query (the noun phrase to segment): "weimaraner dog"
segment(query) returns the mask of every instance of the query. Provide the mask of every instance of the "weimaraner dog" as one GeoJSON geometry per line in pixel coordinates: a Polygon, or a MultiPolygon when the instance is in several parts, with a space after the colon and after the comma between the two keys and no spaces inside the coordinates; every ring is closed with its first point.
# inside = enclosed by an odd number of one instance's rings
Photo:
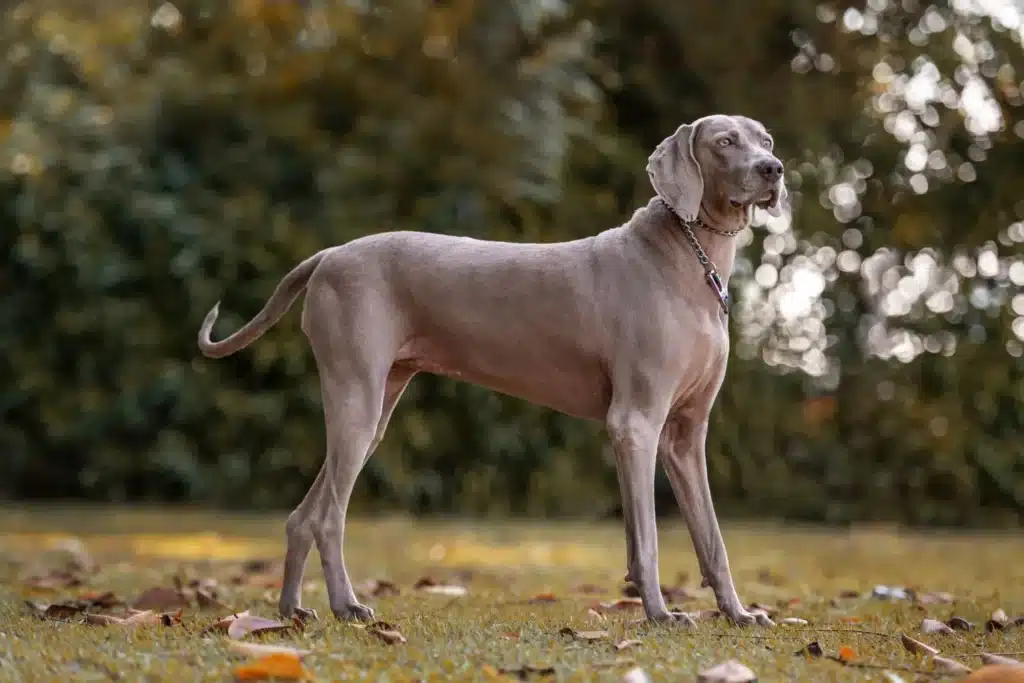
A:
{"type": "Polygon", "coordinates": [[[319,549],[331,610],[339,618],[372,619],[374,611],[358,602],[342,556],[346,511],[357,476],[383,436],[394,407],[412,377],[422,371],[461,379],[581,418],[604,421],[613,445],[625,519],[628,580],[637,585],[648,619],[692,625],[690,617],[669,611],[660,590],[654,488],[657,459],[661,459],[688,527],[705,584],[713,589],[720,609],[733,623],[773,625],[765,614],[746,610],[735,589],[708,482],[705,448],[709,414],[724,377],[729,349],[726,282],[736,251],[733,237],[750,223],[753,205],[779,216],[786,193],[782,163],[772,154],[773,140],[761,123],[742,116],[712,115],[681,126],[652,153],[646,170],[657,195],[622,225],[582,239],[559,243],[509,243],[408,231],[374,234],[313,254],[284,277],[261,312],[222,342],[210,340],[220,302],[206,315],[197,339],[203,355],[218,359],[245,348],[278,321],[305,289],[301,326],[311,345],[320,377],[326,432],[327,455],[314,484],[287,520],[283,586],[278,607],[284,616],[312,614],[299,606],[303,569],[314,541],[319,549]]]}

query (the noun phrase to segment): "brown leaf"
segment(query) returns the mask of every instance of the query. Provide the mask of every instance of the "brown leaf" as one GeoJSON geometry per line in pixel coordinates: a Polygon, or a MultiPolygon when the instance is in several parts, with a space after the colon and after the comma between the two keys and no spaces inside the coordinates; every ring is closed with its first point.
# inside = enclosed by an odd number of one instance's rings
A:
{"type": "Polygon", "coordinates": [[[502,638],[509,640],[520,640],[520,634],[521,633],[517,632],[510,631],[502,633],[502,638]]]}
{"type": "Polygon", "coordinates": [[[926,634],[935,634],[950,635],[954,633],[953,629],[947,624],[937,620],[929,618],[922,619],[922,622],[920,628],[921,633],[926,634]]]}
{"type": "Polygon", "coordinates": [[[401,593],[398,586],[390,580],[382,579],[369,579],[356,586],[355,589],[357,596],[366,597],[377,597],[397,595],[401,593]]]}
{"type": "Polygon", "coordinates": [[[85,623],[89,624],[102,626],[115,625],[122,625],[125,620],[124,618],[111,615],[91,613],[87,613],[85,616],[85,623]]]}
{"type": "Polygon", "coordinates": [[[557,672],[553,666],[538,666],[526,664],[513,668],[502,668],[498,669],[498,673],[504,675],[512,675],[526,681],[530,675],[549,676],[553,675],[557,672]]]}
{"type": "Polygon", "coordinates": [[[79,595],[77,601],[84,603],[90,608],[107,609],[123,605],[124,603],[114,592],[110,591],[101,592],[95,591],[89,591],[79,595]]]}
{"type": "Polygon", "coordinates": [[[589,631],[579,631],[575,630],[570,627],[565,627],[559,630],[559,635],[570,635],[573,639],[587,642],[599,640],[606,638],[610,635],[608,631],[603,630],[589,631]]]}
{"type": "Polygon", "coordinates": [[[780,624],[805,626],[809,624],[808,620],[802,618],[792,617],[787,617],[780,620],[780,624]]]}
{"type": "Polygon", "coordinates": [[[32,611],[34,615],[42,619],[59,620],[65,620],[84,612],[88,604],[78,601],[48,604],[29,601],[24,602],[32,611]]]}
{"type": "Polygon", "coordinates": [[[247,610],[242,612],[232,614],[222,618],[200,631],[200,636],[210,632],[222,632],[226,633],[230,624],[237,619],[244,616],[249,616],[249,612],[247,610]]]}
{"type": "Polygon", "coordinates": [[[985,624],[985,631],[989,633],[997,631],[1003,631],[1006,627],[1004,622],[999,621],[992,619],[988,619],[985,624]]]}
{"type": "Polygon", "coordinates": [[[820,657],[823,655],[823,651],[818,641],[813,641],[794,653],[796,656],[820,657]]]}
{"type": "Polygon", "coordinates": [[[235,669],[234,673],[236,681],[266,680],[270,679],[281,680],[311,680],[312,676],[309,671],[305,669],[297,655],[289,653],[275,653],[260,658],[248,664],[241,665],[235,669]]]}
{"type": "Polygon", "coordinates": [[[543,603],[553,603],[558,601],[558,598],[553,593],[547,592],[545,593],[540,593],[535,595],[528,600],[528,603],[536,604],[543,603]]]}
{"type": "Polygon", "coordinates": [[[393,625],[386,622],[382,622],[378,621],[368,626],[366,630],[389,645],[402,644],[407,642],[406,637],[393,625]]]}
{"type": "Polygon", "coordinates": [[[158,586],[146,590],[135,599],[132,607],[142,610],[166,611],[174,610],[188,606],[188,601],[185,595],[178,589],[158,586]]]}
{"type": "Polygon", "coordinates": [[[312,653],[310,650],[304,650],[282,645],[275,645],[229,640],[227,643],[229,649],[246,656],[253,657],[262,657],[274,654],[288,654],[300,658],[304,657],[312,653]]]}
{"type": "Polygon", "coordinates": [[[840,592],[839,597],[843,599],[852,599],[860,597],[860,592],[855,590],[845,589],[840,592]]]}
{"type": "Polygon", "coordinates": [[[850,646],[840,646],[837,657],[838,661],[845,664],[853,661],[856,657],[856,653],[850,646]]]}
{"type": "Polygon", "coordinates": [[[84,581],[78,574],[62,569],[51,569],[45,574],[29,576],[22,580],[26,586],[31,589],[41,591],[54,591],[67,588],[77,587],[83,585],[84,581]]]}
{"type": "Polygon", "coordinates": [[[1001,608],[994,610],[990,617],[991,620],[999,623],[1005,626],[1009,622],[1009,618],[1006,612],[1001,608]]]}
{"type": "Polygon", "coordinates": [[[626,597],[612,602],[603,602],[599,603],[600,609],[611,610],[622,610],[638,608],[642,608],[643,604],[641,598],[630,598],[626,597]]]}
{"type": "Polygon", "coordinates": [[[952,616],[946,623],[952,630],[970,631],[974,629],[975,625],[971,622],[957,616],[952,616]]]}
{"type": "Polygon", "coordinates": [[[222,610],[228,608],[225,604],[217,598],[215,593],[209,591],[206,589],[200,588],[195,590],[196,601],[200,609],[217,609],[222,610]]]}
{"type": "Polygon", "coordinates": [[[607,622],[607,617],[602,614],[591,607],[586,613],[587,617],[596,620],[600,622],[607,622]]]}
{"type": "Polygon", "coordinates": [[[945,672],[956,674],[960,674],[971,673],[971,669],[965,665],[955,660],[939,656],[933,656],[933,660],[937,668],[945,672]]]}
{"type": "Polygon", "coordinates": [[[749,683],[757,680],[757,676],[747,667],[736,660],[730,660],[699,672],[697,680],[701,683],[749,683]]]}
{"type": "Polygon", "coordinates": [[[85,613],[85,623],[102,626],[110,626],[133,627],[158,624],[170,626],[181,622],[180,612],[175,614],[159,613],[147,610],[145,611],[138,611],[126,617],[119,617],[111,615],[90,613],[85,613]]]}
{"type": "Polygon", "coordinates": [[[238,616],[227,624],[227,633],[230,638],[235,639],[239,639],[251,634],[255,634],[273,632],[277,632],[293,628],[293,624],[287,624],[274,620],[248,614],[238,616]]]}
{"type": "Polygon", "coordinates": [[[905,634],[901,633],[901,640],[903,645],[906,650],[912,653],[922,655],[935,655],[940,652],[938,649],[910,637],[905,634]]]}
{"type": "Polygon", "coordinates": [[[981,653],[979,656],[983,664],[990,665],[999,665],[1024,666],[1024,662],[1019,661],[1013,658],[1001,655],[985,653],[981,653]]]}
{"type": "Polygon", "coordinates": [[[468,594],[468,589],[464,586],[452,584],[436,584],[423,586],[419,590],[426,593],[451,597],[461,597],[468,594]]]}
{"type": "Polygon", "coordinates": [[[927,592],[915,596],[916,602],[927,605],[928,604],[950,604],[955,602],[955,598],[952,594],[945,592],[927,592]]]}
{"type": "Polygon", "coordinates": [[[615,648],[617,651],[621,651],[625,649],[642,645],[642,641],[634,639],[626,639],[628,640],[623,640],[615,644],[615,648]]]}
{"type": "Polygon", "coordinates": [[[963,679],[963,683],[1024,683],[1024,667],[1017,665],[985,665],[972,673],[967,678],[963,679]]]}
{"type": "Polygon", "coordinates": [[[163,613],[159,614],[161,623],[165,626],[173,626],[181,623],[183,610],[180,609],[173,613],[163,613]]]}

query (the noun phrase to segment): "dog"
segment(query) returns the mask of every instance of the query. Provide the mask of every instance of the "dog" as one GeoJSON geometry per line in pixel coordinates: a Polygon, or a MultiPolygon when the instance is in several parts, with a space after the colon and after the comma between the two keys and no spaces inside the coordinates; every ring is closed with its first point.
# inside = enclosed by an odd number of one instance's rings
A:
{"type": "Polygon", "coordinates": [[[627,579],[636,585],[648,620],[693,625],[685,614],[669,612],[660,589],[654,498],[656,462],[662,462],[689,530],[705,585],[713,589],[720,611],[735,624],[773,626],[766,614],[746,610],[736,592],[709,488],[705,448],[709,415],[725,374],[729,350],[727,281],[735,256],[735,235],[750,224],[755,205],[778,217],[787,195],[782,162],[773,154],[773,139],[761,122],[743,116],[711,115],[681,126],[648,157],[647,172],[656,195],[627,222],[585,238],[559,243],[510,243],[412,231],[375,234],[322,250],[303,261],[284,277],[262,310],[240,329],[221,341],[210,340],[220,303],[215,304],[202,323],[197,340],[202,354],[215,359],[239,352],[275,324],[305,290],[301,327],[313,351],[321,384],[328,452],[313,485],[287,519],[284,575],[278,610],[286,617],[313,613],[300,605],[304,565],[314,542],[318,546],[332,613],[342,619],[372,620],[374,611],[358,602],[342,556],[346,511],[357,476],[381,440],[397,401],[414,375],[423,371],[467,381],[584,419],[604,421],[613,447],[624,512],[627,579]]]}

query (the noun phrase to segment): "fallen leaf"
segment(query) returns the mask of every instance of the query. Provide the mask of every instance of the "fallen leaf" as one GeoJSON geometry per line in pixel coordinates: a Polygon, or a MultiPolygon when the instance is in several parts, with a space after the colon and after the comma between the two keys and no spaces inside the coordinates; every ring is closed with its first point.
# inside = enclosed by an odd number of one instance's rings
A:
{"type": "Polygon", "coordinates": [[[80,602],[86,603],[87,606],[92,608],[107,609],[123,605],[124,603],[114,592],[110,591],[100,592],[93,591],[80,594],[77,599],[80,602]]]}
{"type": "Polygon", "coordinates": [[[862,619],[856,616],[844,616],[839,619],[843,622],[850,624],[856,624],[861,623],[862,619]]]}
{"type": "Polygon", "coordinates": [[[468,589],[460,585],[450,585],[441,584],[437,585],[423,586],[420,590],[427,593],[452,597],[461,597],[468,594],[468,589]]]}
{"type": "Polygon", "coordinates": [[[955,598],[952,594],[945,592],[927,592],[915,596],[915,601],[921,604],[950,604],[955,602],[955,598]]]}
{"type": "Polygon", "coordinates": [[[85,613],[85,623],[94,625],[132,627],[157,624],[168,626],[180,623],[181,619],[180,612],[175,614],[159,613],[147,610],[145,611],[138,611],[126,617],[119,617],[111,615],[90,613],[85,613]]]}
{"type": "Polygon", "coordinates": [[[1005,623],[994,619],[988,619],[985,624],[985,631],[989,633],[997,631],[1003,631],[1006,627],[1005,623]]]}
{"type": "Polygon", "coordinates": [[[393,625],[386,622],[378,621],[366,627],[367,632],[372,634],[379,638],[387,644],[392,645],[406,643],[408,639],[393,625]]]}
{"type": "Polygon", "coordinates": [[[379,597],[396,595],[400,594],[400,590],[398,586],[390,580],[382,579],[370,579],[356,586],[355,589],[357,596],[379,597]]]}
{"type": "Polygon", "coordinates": [[[848,646],[843,646],[839,648],[838,654],[838,658],[841,662],[846,663],[852,661],[856,658],[856,654],[854,650],[848,646]]]}
{"type": "Polygon", "coordinates": [[[1001,655],[985,653],[981,653],[979,656],[983,664],[990,665],[1024,666],[1024,662],[1019,661],[1013,658],[1001,655]]]}
{"type": "Polygon", "coordinates": [[[805,626],[809,624],[808,620],[802,618],[792,617],[789,617],[781,619],[780,623],[788,625],[796,625],[805,626]]]}
{"type": "Polygon", "coordinates": [[[123,624],[124,618],[111,615],[90,613],[85,614],[85,623],[99,626],[116,625],[123,624]]]}
{"type": "Polygon", "coordinates": [[[27,587],[34,590],[45,591],[54,591],[67,588],[76,587],[83,585],[84,581],[78,574],[62,569],[52,569],[44,574],[33,575],[26,577],[22,580],[27,587]]]}
{"type": "Polygon", "coordinates": [[[216,597],[216,594],[206,589],[200,588],[195,590],[196,602],[200,609],[226,609],[226,605],[216,597]]]}
{"type": "Polygon", "coordinates": [[[188,606],[188,601],[183,592],[174,588],[157,586],[146,590],[136,598],[133,604],[133,608],[143,610],[168,611],[188,606]]]}
{"type": "Polygon", "coordinates": [[[545,676],[555,675],[556,671],[553,666],[536,666],[527,664],[519,667],[511,668],[502,668],[498,669],[498,673],[502,675],[514,675],[522,680],[526,680],[530,674],[545,676]]]}
{"type": "Polygon", "coordinates": [[[642,608],[643,604],[641,598],[630,598],[626,597],[612,602],[603,602],[599,603],[600,609],[611,610],[620,610],[642,608]]]}
{"type": "Polygon", "coordinates": [[[160,621],[164,626],[173,626],[181,623],[182,619],[183,610],[180,609],[173,613],[166,612],[159,615],[160,621]]]}
{"type": "Polygon", "coordinates": [[[650,678],[644,670],[638,667],[636,667],[623,674],[622,683],[650,683],[650,678]]]}
{"type": "Polygon", "coordinates": [[[610,635],[608,631],[603,630],[593,631],[577,631],[569,627],[564,627],[559,631],[559,635],[570,635],[573,639],[587,642],[599,640],[606,638],[610,635]]]}
{"type": "Polygon", "coordinates": [[[529,603],[537,604],[540,603],[553,603],[558,601],[558,598],[552,593],[548,592],[546,593],[540,593],[535,595],[528,600],[529,603]]]}
{"type": "Polygon", "coordinates": [[[502,637],[509,640],[520,640],[520,632],[514,632],[510,631],[502,633],[502,637]]]}
{"type": "Polygon", "coordinates": [[[975,625],[971,622],[957,616],[952,616],[946,623],[951,629],[955,630],[970,631],[974,629],[975,625]]]}
{"type": "Polygon", "coordinates": [[[586,613],[587,617],[596,620],[600,622],[607,622],[607,617],[602,614],[591,607],[586,613]]]}
{"type": "Polygon", "coordinates": [[[1009,620],[1007,613],[1002,608],[998,608],[991,614],[990,619],[1005,625],[1009,620]]]}
{"type": "Polygon", "coordinates": [[[936,634],[949,635],[954,633],[952,627],[940,621],[930,618],[926,618],[922,620],[920,628],[921,633],[926,634],[936,634]]]}
{"type": "Polygon", "coordinates": [[[721,616],[721,611],[716,609],[707,609],[689,613],[687,615],[696,621],[708,620],[717,618],[721,616]]]}
{"type": "Polygon", "coordinates": [[[876,585],[872,592],[872,597],[879,599],[900,600],[906,600],[911,597],[906,588],[900,587],[891,587],[883,585],[876,585]]]}
{"type": "Polygon", "coordinates": [[[753,602],[748,607],[748,611],[755,612],[759,611],[768,616],[772,616],[777,613],[778,610],[774,607],[758,602],[753,602]]]}
{"type": "Polygon", "coordinates": [[[908,651],[915,654],[926,655],[935,655],[940,652],[938,649],[910,637],[902,633],[900,635],[903,646],[908,651]]]}
{"type": "Polygon", "coordinates": [[[222,632],[226,633],[230,624],[237,619],[241,617],[249,616],[249,612],[247,610],[242,612],[232,614],[222,618],[200,631],[200,636],[210,632],[222,632]]]}
{"type": "Polygon", "coordinates": [[[818,641],[813,641],[793,654],[811,657],[820,657],[823,655],[823,651],[818,641]]]}
{"type": "Polygon", "coordinates": [[[615,648],[617,651],[621,651],[625,649],[642,645],[642,641],[635,639],[626,639],[628,640],[623,640],[615,644],[615,648]]]}
{"type": "Polygon", "coordinates": [[[228,648],[236,652],[249,657],[264,657],[269,655],[280,654],[292,655],[300,659],[312,653],[310,650],[304,650],[282,645],[274,645],[241,641],[229,640],[227,641],[228,648]]]}
{"type": "Polygon", "coordinates": [[[965,665],[955,660],[939,656],[935,656],[932,658],[938,669],[948,673],[958,674],[971,673],[971,669],[965,665]]]}
{"type": "Polygon", "coordinates": [[[852,599],[860,597],[860,592],[855,590],[845,589],[840,592],[839,597],[843,599],[852,599]]]}
{"type": "Polygon", "coordinates": [[[967,678],[963,679],[963,683],[1024,683],[1024,667],[1015,665],[986,665],[976,670],[971,674],[967,678]]]}
{"type": "Polygon", "coordinates": [[[240,639],[250,634],[274,632],[281,631],[293,628],[293,624],[287,624],[274,620],[245,613],[230,621],[227,626],[227,633],[230,638],[235,639],[240,639]]]}
{"type": "Polygon", "coordinates": [[[895,673],[890,671],[884,671],[883,675],[888,683],[905,683],[905,679],[904,679],[895,673]]]}
{"type": "Polygon", "coordinates": [[[275,653],[260,658],[249,664],[241,665],[235,669],[234,674],[237,681],[245,681],[275,679],[292,680],[307,680],[312,679],[312,675],[303,666],[298,656],[286,653],[275,653]]]}
{"type": "Polygon", "coordinates": [[[25,603],[32,611],[36,616],[42,619],[59,620],[65,620],[84,612],[87,604],[76,601],[72,602],[56,603],[50,604],[25,601],[25,603]]]}
{"type": "Polygon", "coordinates": [[[704,670],[698,674],[698,681],[702,683],[749,683],[757,680],[756,675],[747,667],[736,660],[730,660],[725,662],[704,670]]]}

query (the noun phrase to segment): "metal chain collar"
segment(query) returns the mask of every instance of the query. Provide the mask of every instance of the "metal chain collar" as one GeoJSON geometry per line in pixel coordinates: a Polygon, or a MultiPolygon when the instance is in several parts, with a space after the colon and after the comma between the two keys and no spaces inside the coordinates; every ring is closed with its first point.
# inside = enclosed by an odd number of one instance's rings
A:
{"type": "Polygon", "coordinates": [[[729,237],[737,235],[742,229],[733,231],[720,230],[707,225],[698,217],[689,222],[684,220],[677,214],[672,206],[662,200],[682,226],[684,235],[690,243],[694,250],[698,260],[705,272],[705,279],[715,295],[726,316],[730,313],[731,303],[727,288],[721,278],[715,266],[710,260],[694,234],[693,227],[700,227],[719,235],[729,237]]]}

